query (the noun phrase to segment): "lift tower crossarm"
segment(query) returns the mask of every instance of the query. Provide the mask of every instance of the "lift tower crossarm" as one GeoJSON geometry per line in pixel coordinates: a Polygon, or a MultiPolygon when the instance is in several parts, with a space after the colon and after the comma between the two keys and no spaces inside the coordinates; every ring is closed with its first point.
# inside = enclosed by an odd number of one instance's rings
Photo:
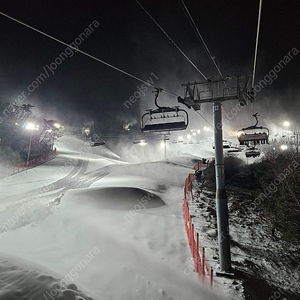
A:
{"type": "MultiPolygon", "coordinates": [[[[196,104],[212,103],[218,101],[224,102],[225,101],[236,100],[240,100],[240,97],[234,96],[226,96],[222,97],[216,97],[208,99],[204,100],[206,99],[201,100],[197,99],[193,99],[193,102],[196,104]]],[[[178,101],[183,104],[185,104],[185,99],[180,97],[178,97],[178,101]]],[[[243,97],[242,99],[244,99],[243,97]]],[[[191,100],[190,98],[189,100],[191,100]]]]}
{"type": "Polygon", "coordinates": [[[178,102],[185,105],[189,108],[193,108],[195,111],[200,110],[201,104],[208,103],[229,101],[232,100],[238,100],[242,106],[249,104],[246,102],[253,102],[254,100],[253,96],[249,88],[251,76],[235,77],[231,77],[227,76],[226,78],[214,78],[204,82],[193,82],[180,85],[185,88],[184,98],[178,96],[178,102]],[[212,89],[211,90],[212,85],[218,85],[222,82],[226,84],[229,80],[231,83],[234,79],[234,86],[229,88],[227,87],[223,89],[223,94],[221,96],[212,89]],[[203,87],[199,90],[198,86],[203,87]]]}

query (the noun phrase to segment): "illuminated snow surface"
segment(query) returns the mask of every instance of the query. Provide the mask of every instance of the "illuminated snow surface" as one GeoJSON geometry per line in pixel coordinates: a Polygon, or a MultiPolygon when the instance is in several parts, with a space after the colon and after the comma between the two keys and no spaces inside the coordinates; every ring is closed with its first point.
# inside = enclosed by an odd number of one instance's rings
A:
{"type": "Polygon", "coordinates": [[[54,299],[78,300],[86,299],[112,300],[209,299],[219,299],[216,292],[201,284],[195,272],[186,272],[191,267],[191,254],[184,227],[182,204],[184,181],[196,160],[182,157],[167,161],[157,161],[138,163],[127,163],[117,160],[118,156],[103,146],[91,148],[84,142],[67,135],[57,143],[58,156],[45,164],[22,173],[0,179],[0,299],[29,300],[54,299]]]}

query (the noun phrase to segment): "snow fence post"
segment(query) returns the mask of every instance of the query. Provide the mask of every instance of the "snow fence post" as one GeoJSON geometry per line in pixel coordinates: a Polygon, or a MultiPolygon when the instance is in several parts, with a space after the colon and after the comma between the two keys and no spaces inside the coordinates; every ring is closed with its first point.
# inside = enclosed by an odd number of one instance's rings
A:
{"type": "Polygon", "coordinates": [[[192,254],[193,260],[195,258],[194,251],[194,246],[195,242],[194,237],[194,224],[191,224],[191,234],[192,242],[191,246],[192,250],[192,254]]]}
{"type": "Polygon", "coordinates": [[[189,216],[189,233],[190,243],[190,247],[192,247],[192,223],[190,213],[189,216]]]}
{"type": "Polygon", "coordinates": [[[184,212],[185,226],[186,232],[188,236],[188,216],[187,218],[188,214],[188,208],[186,200],[186,198],[184,195],[184,212]]]}
{"type": "Polygon", "coordinates": [[[205,250],[203,246],[202,249],[202,264],[201,269],[203,277],[205,277],[205,250]]]}
{"type": "Polygon", "coordinates": [[[196,258],[197,256],[196,263],[196,270],[198,274],[200,272],[199,263],[200,259],[199,250],[199,235],[197,231],[196,238],[196,258]]]}

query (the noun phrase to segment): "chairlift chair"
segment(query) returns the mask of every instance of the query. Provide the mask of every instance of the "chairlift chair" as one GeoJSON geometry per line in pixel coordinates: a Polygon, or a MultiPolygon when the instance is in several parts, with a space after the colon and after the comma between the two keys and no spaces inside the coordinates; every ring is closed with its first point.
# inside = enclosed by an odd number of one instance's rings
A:
{"type": "Polygon", "coordinates": [[[147,144],[147,139],[144,137],[135,137],[133,141],[133,145],[134,144],[144,145],[147,144]]]}
{"type": "Polygon", "coordinates": [[[250,148],[247,148],[245,152],[245,156],[248,158],[251,157],[256,158],[254,157],[259,157],[260,155],[260,150],[258,148],[252,147],[248,147],[250,148]]]}
{"type": "MultiPolygon", "coordinates": [[[[231,142],[230,142],[227,140],[223,140],[222,147],[223,145],[223,149],[229,149],[231,146],[231,142]]],[[[215,149],[215,144],[213,141],[212,146],[212,148],[215,149]]]]}
{"type": "Polygon", "coordinates": [[[90,144],[91,147],[102,146],[100,145],[105,145],[105,141],[102,139],[100,139],[96,141],[92,141],[90,144]]]}
{"type": "Polygon", "coordinates": [[[231,147],[227,149],[227,153],[236,153],[242,151],[237,147],[231,147]]]}
{"type": "Polygon", "coordinates": [[[256,120],[256,124],[242,129],[238,130],[237,135],[240,145],[249,145],[250,142],[254,143],[254,145],[268,143],[269,133],[269,129],[266,127],[261,126],[257,126],[258,122],[258,113],[257,113],[252,116],[254,116],[256,120]]]}
{"type": "Polygon", "coordinates": [[[179,106],[169,107],[162,107],[158,105],[157,101],[160,90],[156,88],[155,104],[157,107],[157,109],[150,109],[142,116],[141,123],[141,130],[143,133],[154,132],[159,132],[174,131],[185,130],[188,125],[188,116],[187,112],[183,109],[179,108],[179,106]]]}

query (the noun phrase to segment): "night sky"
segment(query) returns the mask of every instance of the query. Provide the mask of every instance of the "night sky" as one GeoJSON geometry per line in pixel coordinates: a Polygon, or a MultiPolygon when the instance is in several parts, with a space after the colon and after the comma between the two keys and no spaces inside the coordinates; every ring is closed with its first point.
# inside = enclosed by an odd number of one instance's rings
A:
{"type": "MultiPolygon", "coordinates": [[[[122,121],[138,120],[142,113],[142,109],[153,107],[151,89],[128,109],[123,105],[139,88],[143,84],[77,52],[59,64],[53,74],[48,70],[51,75],[29,94],[28,87],[67,47],[0,15],[0,100],[12,101],[23,92],[26,96],[25,102],[35,105],[35,111],[58,119],[64,123],[97,120],[106,126],[117,128],[122,121]]],[[[71,43],[90,26],[94,29],[79,45],[79,49],[147,81],[151,75],[154,84],[182,96],[181,83],[203,79],[200,75],[179,52],[134,0],[120,1],[70,1],[66,0],[54,1],[29,1],[1,0],[0,5],[2,12],[67,43],[71,43]],[[92,25],[96,21],[97,27],[92,25]]],[[[195,1],[185,0],[186,5],[190,11],[205,41],[220,67],[224,75],[238,76],[252,73],[252,69],[259,0],[232,1],[208,0],[195,1]]],[[[263,0],[256,82],[260,80],[274,68],[278,62],[294,48],[300,50],[300,0],[263,0]]],[[[174,41],[208,78],[214,76],[216,72],[197,38],[177,1],[139,1],[171,37],[174,41]]],[[[300,52],[277,74],[279,77],[257,94],[255,106],[265,118],[288,117],[296,121],[300,111],[299,96],[300,70],[300,52]]],[[[177,98],[165,95],[162,97],[170,104],[177,105],[177,98]]],[[[211,120],[210,106],[202,110],[211,120]]],[[[200,117],[191,111],[192,118],[200,117]]],[[[251,114],[250,110],[244,113],[251,114]]]]}

